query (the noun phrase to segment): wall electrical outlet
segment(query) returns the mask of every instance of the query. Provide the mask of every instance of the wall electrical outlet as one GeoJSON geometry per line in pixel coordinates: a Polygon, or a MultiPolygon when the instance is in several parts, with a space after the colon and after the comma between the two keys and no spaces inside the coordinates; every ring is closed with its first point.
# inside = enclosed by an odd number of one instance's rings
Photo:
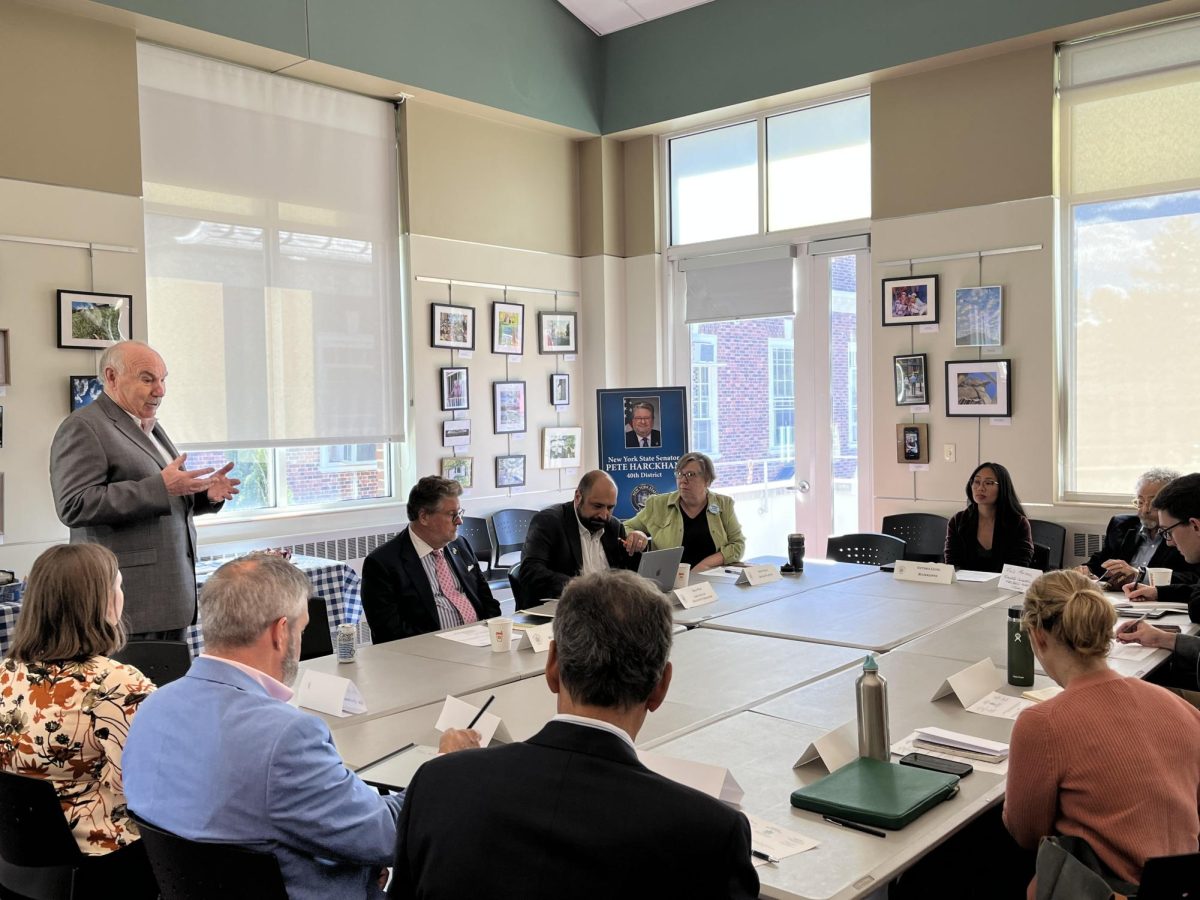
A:
{"type": "Polygon", "coordinates": [[[956,444],[943,444],[943,450],[944,460],[947,462],[956,462],[956,444]]]}

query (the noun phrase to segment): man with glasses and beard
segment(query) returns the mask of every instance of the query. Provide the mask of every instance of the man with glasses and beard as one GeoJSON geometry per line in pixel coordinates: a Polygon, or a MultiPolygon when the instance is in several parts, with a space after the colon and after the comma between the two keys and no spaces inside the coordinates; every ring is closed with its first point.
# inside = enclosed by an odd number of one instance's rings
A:
{"type": "Polygon", "coordinates": [[[577,575],[602,572],[612,568],[637,570],[641,554],[635,554],[625,546],[625,527],[611,515],[617,501],[617,487],[612,478],[604,471],[594,470],[582,476],[572,501],[550,507],[536,514],[530,522],[522,552],[519,575],[523,598],[518,599],[518,609],[536,606],[545,600],[558,598],[569,580],[577,575]]]}
{"type": "MultiPolygon", "coordinates": [[[[206,649],[184,676],[146,697],[132,723],[123,754],[124,787],[130,811],[153,825],[192,840],[250,845],[273,852],[277,857],[289,897],[298,900],[381,897],[380,877],[391,858],[403,795],[381,796],[346,768],[322,719],[289,705],[298,668],[301,634],[308,621],[307,602],[311,586],[304,574],[281,557],[259,553],[225,564],[207,580],[200,596],[200,609],[206,649]]],[[[454,731],[442,736],[442,752],[478,746],[476,732],[454,731]]]]}
{"type": "Polygon", "coordinates": [[[436,476],[425,476],[411,489],[407,506],[409,526],[390,541],[370,553],[363,564],[362,601],[374,644],[452,628],[499,616],[501,607],[492,595],[478,561],[468,541],[457,534],[457,527],[465,514],[459,501],[462,490],[460,483],[436,476]]]}

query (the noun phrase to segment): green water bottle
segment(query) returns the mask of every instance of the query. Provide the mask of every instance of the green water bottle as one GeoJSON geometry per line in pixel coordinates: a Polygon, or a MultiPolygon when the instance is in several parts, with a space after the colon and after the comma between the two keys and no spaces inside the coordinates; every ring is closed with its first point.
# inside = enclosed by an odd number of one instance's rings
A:
{"type": "Polygon", "coordinates": [[[1009,606],[1007,624],[1008,642],[1007,646],[1008,668],[1008,682],[1013,685],[1025,687],[1032,686],[1034,682],[1034,653],[1029,633],[1021,627],[1022,605],[1009,606]]]}

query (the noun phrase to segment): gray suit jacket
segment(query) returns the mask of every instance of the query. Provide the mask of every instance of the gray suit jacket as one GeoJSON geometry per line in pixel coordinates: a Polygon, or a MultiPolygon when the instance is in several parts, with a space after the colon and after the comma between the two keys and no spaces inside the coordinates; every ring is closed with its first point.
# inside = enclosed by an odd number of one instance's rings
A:
{"type": "MultiPolygon", "coordinates": [[[[160,474],[166,465],[151,442],[125,411],[106,395],[101,395],[95,402],[70,414],[60,425],[51,444],[50,477],[58,518],[70,528],[71,543],[98,543],[110,548],[118,558],[125,597],[125,617],[130,633],[179,629],[195,622],[196,604],[195,558],[197,541],[192,515],[217,511],[223,504],[210,502],[205,492],[186,497],[171,497],[160,474]]],[[[173,459],[179,452],[158,425],[153,432],[173,459]]]]}

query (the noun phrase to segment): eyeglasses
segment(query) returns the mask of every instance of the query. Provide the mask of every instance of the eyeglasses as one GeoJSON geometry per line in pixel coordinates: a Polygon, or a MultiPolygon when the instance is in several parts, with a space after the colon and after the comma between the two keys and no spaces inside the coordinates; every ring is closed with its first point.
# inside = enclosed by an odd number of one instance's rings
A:
{"type": "Polygon", "coordinates": [[[995,480],[982,480],[976,479],[971,482],[972,487],[986,487],[984,488],[998,487],[1000,483],[995,480]]]}
{"type": "Polygon", "coordinates": [[[453,510],[436,510],[437,514],[444,514],[449,516],[456,521],[461,522],[465,516],[466,510],[460,507],[460,508],[453,510]]]}
{"type": "Polygon", "coordinates": [[[702,477],[701,473],[697,471],[684,471],[682,472],[677,472],[676,475],[677,480],[689,483],[693,480],[702,477]]]}
{"type": "Polygon", "coordinates": [[[1159,534],[1167,543],[1174,544],[1175,542],[1171,532],[1176,528],[1186,523],[1187,520],[1182,520],[1171,525],[1160,528],[1159,534]]]}

